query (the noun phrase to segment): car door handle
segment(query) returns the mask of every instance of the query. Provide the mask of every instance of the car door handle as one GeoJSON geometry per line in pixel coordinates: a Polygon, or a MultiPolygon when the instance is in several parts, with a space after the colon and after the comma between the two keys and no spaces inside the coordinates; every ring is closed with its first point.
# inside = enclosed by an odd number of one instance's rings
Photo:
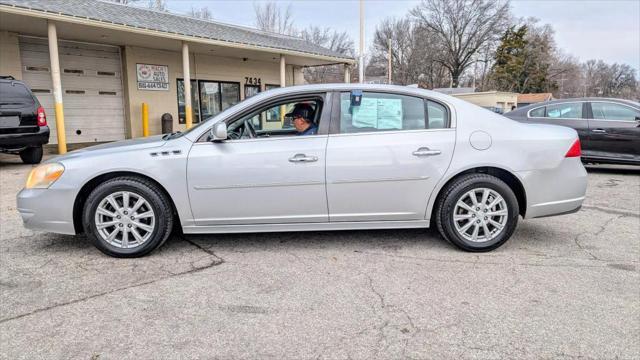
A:
{"type": "Polygon", "coordinates": [[[415,156],[421,157],[422,156],[433,156],[441,154],[441,151],[439,150],[432,150],[427,147],[422,147],[411,153],[415,156]]]}
{"type": "Polygon", "coordinates": [[[602,134],[606,133],[606,130],[598,128],[597,129],[593,129],[592,132],[597,133],[604,133],[602,134]]]}
{"type": "Polygon", "coordinates": [[[318,157],[314,156],[308,156],[304,154],[297,154],[290,158],[289,157],[289,162],[297,163],[310,162],[314,162],[318,160],[318,157]]]}

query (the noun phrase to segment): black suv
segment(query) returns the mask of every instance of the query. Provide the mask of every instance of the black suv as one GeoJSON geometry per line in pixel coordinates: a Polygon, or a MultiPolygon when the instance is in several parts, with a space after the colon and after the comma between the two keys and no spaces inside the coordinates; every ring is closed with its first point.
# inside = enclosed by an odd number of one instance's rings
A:
{"type": "Polygon", "coordinates": [[[43,107],[25,84],[9,76],[0,76],[0,152],[19,154],[23,162],[29,164],[36,164],[41,161],[43,153],[42,145],[48,143],[50,132],[43,107]]]}

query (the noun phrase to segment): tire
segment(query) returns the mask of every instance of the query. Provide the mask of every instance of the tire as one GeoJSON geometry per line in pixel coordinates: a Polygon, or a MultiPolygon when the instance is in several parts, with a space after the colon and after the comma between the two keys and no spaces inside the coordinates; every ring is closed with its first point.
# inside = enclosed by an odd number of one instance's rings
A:
{"type": "Polygon", "coordinates": [[[83,209],[83,226],[86,235],[99,250],[106,254],[114,257],[129,258],[144,256],[163,244],[168,238],[173,228],[174,218],[170,201],[166,196],[154,183],[141,178],[128,176],[113,178],[99,185],[89,194],[83,209]],[[124,201],[128,201],[128,207],[124,206],[124,201]],[[143,204],[136,209],[139,202],[143,204]]]}
{"type": "Polygon", "coordinates": [[[463,250],[473,252],[484,252],[493,250],[501,246],[511,237],[517,225],[519,213],[518,201],[512,189],[504,182],[498,178],[487,174],[469,174],[460,177],[445,187],[436,205],[436,222],[438,230],[445,239],[463,250]],[[472,196],[476,197],[478,204],[472,207],[473,201],[472,196]],[[484,196],[488,197],[483,204],[482,200],[484,196]]]}
{"type": "Polygon", "coordinates": [[[41,162],[43,155],[43,149],[41,145],[34,147],[28,147],[19,153],[20,157],[25,164],[37,164],[41,162]]]}

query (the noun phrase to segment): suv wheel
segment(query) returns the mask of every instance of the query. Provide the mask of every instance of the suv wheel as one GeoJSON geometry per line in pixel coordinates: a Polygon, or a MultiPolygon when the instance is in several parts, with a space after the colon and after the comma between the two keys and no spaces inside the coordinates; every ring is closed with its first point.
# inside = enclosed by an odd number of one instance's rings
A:
{"type": "Polygon", "coordinates": [[[467,251],[480,252],[489,251],[497,248],[506,242],[512,235],[516,227],[518,219],[518,204],[516,196],[508,185],[501,180],[493,176],[485,174],[470,174],[461,177],[450,184],[443,191],[443,195],[437,204],[436,215],[436,222],[441,235],[447,240],[462,249],[467,251]]]}
{"type": "Polygon", "coordinates": [[[20,157],[25,164],[37,164],[41,162],[43,155],[43,149],[41,145],[36,147],[28,147],[19,153],[20,157]]]}
{"type": "Polygon", "coordinates": [[[147,254],[164,243],[168,238],[173,227],[173,214],[170,202],[161,190],[154,184],[146,180],[134,177],[119,177],[107,181],[96,187],[89,195],[83,209],[83,224],[85,232],[94,245],[105,254],[116,257],[139,257],[147,254]]]}

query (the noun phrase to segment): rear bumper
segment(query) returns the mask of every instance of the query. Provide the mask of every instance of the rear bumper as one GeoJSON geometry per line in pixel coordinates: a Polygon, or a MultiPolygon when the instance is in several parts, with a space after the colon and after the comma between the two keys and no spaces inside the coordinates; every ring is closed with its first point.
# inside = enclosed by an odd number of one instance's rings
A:
{"type": "Polygon", "coordinates": [[[73,219],[73,203],[74,195],[72,190],[48,188],[50,189],[22,189],[17,196],[17,208],[22,218],[24,226],[29,229],[72,235],[76,233],[74,228],[73,219]]]}
{"type": "Polygon", "coordinates": [[[566,214],[574,212],[579,210],[585,198],[587,186],[587,173],[580,159],[581,158],[565,158],[557,168],[519,172],[518,173],[523,181],[527,197],[527,207],[525,215],[525,219],[566,214]]]}
{"type": "Polygon", "coordinates": [[[21,150],[30,146],[38,146],[49,143],[50,131],[48,126],[39,127],[39,131],[34,133],[22,133],[0,134],[0,149],[5,150],[21,150]]]}

